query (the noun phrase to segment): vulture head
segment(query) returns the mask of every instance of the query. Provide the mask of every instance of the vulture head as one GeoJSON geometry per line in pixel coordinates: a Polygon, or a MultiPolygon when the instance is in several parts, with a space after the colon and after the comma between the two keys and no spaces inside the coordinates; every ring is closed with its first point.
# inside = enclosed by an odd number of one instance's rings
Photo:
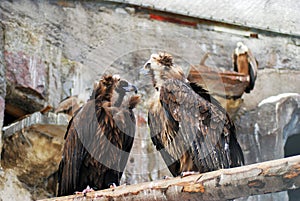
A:
{"type": "Polygon", "coordinates": [[[99,83],[95,84],[94,89],[92,95],[92,99],[96,99],[98,101],[104,101],[110,102],[113,106],[118,107],[121,105],[124,98],[126,94],[126,92],[130,92],[135,91],[133,92],[137,93],[137,87],[132,84],[126,80],[125,79],[121,79],[119,75],[107,75],[102,78],[99,82],[99,83]]]}
{"type": "Polygon", "coordinates": [[[181,68],[173,65],[173,58],[170,54],[164,53],[161,53],[157,54],[152,54],[150,58],[145,64],[142,70],[146,70],[148,75],[149,73],[152,79],[153,85],[157,90],[161,87],[161,86],[165,80],[170,79],[172,78],[181,80],[185,80],[184,75],[184,74],[181,68]]]}
{"type": "Polygon", "coordinates": [[[238,41],[237,46],[235,50],[235,54],[238,55],[244,54],[248,52],[248,47],[241,42],[239,42],[238,41]]]}

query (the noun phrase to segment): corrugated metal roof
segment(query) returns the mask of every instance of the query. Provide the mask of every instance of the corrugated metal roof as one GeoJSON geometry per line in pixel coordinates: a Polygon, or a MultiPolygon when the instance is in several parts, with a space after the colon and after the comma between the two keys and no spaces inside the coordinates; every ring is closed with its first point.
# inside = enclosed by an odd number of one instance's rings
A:
{"type": "Polygon", "coordinates": [[[193,17],[227,23],[247,27],[272,31],[291,35],[300,36],[300,1],[296,0],[247,0],[249,1],[241,0],[200,0],[196,1],[178,0],[165,0],[161,1],[157,0],[111,0],[111,2],[125,3],[153,9],[155,10],[168,12],[193,17]]]}

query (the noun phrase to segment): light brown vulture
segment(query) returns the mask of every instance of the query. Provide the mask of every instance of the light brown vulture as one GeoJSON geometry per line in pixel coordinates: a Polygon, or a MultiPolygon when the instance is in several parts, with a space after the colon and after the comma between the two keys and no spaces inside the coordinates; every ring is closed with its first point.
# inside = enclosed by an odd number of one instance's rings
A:
{"type": "Polygon", "coordinates": [[[234,124],[226,112],[214,98],[209,95],[207,91],[193,83],[189,83],[180,67],[174,65],[171,55],[164,53],[152,54],[150,59],[144,66],[144,70],[147,70],[152,78],[155,94],[150,105],[148,113],[148,124],[150,128],[151,138],[156,148],[160,153],[173,176],[177,176],[184,172],[192,171],[201,172],[205,172],[212,171],[217,169],[234,167],[244,164],[244,159],[242,151],[236,137],[236,132],[234,124]]]}
{"type": "Polygon", "coordinates": [[[250,92],[254,87],[257,75],[258,66],[258,62],[257,61],[253,55],[250,49],[245,45],[241,42],[239,42],[238,41],[237,46],[233,54],[233,63],[234,71],[238,72],[248,76],[249,80],[249,84],[246,88],[245,91],[246,93],[250,93],[250,92]]]}
{"type": "Polygon", "coordinates": [[[67,114],[71,116],[73,116],[75,112],[79,109],[82,104],[82,103],[78,98],[78,96],[69,96],[61,101],[58,106],[54,112],[57,113],[63,113],[67,114]]]}
{"type": "Polygon", "coordinates": [[[88,186],[98,190],[107,188],[112,184],[118,185],[127,161],[134,139],[136,122],[133,110],[140,101],[140,96],[127,94],[125,93],[131,91],[136,91],[136,87],[118,76],[107,75],[100,80],[93,92],[92,98],[76,112],[69,123],[65,137],[65,142],[62,159],[60,163],[58,174],[58,196],[74,194],[77,191],[82,191],[88,186]]]}

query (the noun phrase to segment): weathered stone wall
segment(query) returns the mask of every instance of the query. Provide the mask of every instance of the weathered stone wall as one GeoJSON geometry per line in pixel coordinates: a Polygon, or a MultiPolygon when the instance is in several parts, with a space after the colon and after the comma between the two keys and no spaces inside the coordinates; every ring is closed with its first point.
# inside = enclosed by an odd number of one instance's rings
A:
{"type": "MultiPolygon", "coordinates": [[[[24,184],[25,192],[29,191],[31,195],[31,199],[36,200],[55,195],[57,179],[57,173],[58,165],[61,159],[61,151],[64,140],[65,131],[68,124],[68,119],[66,114],[55,114],[51,113],[43,114],[36,112],[31,115],[26,117],[10,126],[4,128],[2,156],[1,164],[4,170],[13,170],[8,175],[17,176],[18,180],[24,184]]],[[[17,183],[13,182],[14,184],[18,185],[17,183]]]]}
{"type": "MultiPolygon", "coordinates": [[[[6,94],[6,87],[5,72],[5,68],[3,52],[4,51],[0,51],[0,129],[1,127],[0,134],[0,150],[2,150],[2,130],[4,118],[5,98],[6,94]]],[[[0,32],[0,46],[1,50],[3,50],[3,35],[4,35],[3,31],[3,27],[1,25],[0,32]]],[[[0,159],[1,161],[1,157],[0,155],[0,159]]]]}
{"type": "MultiPolygon", "coordinates": [[[[0,129],[3,121],[4,105],[8,108],[18,108],[25,114],[37,111],[48,105],[55,108],[62,99],[71,95],[78,95],[81,100],[86,101],[89,95],[94,82],[104,73],[116,73],[136,84],[146,103],[151,92],[149,88],[149,79],[139,76],[139,70],[152,53],[159,51],[165,51],[174,55],[176,64],[182,66],[186,72],[191,64],[198,64],[205,52],[212,53],[205,64],[228,70],[232,67],[231,55],[238,41],[243,41],[253,52],[259,63],[258,78],[254,90],[250,93],[243,96],[244,102],[236,120],[240,140],[246,157],[247,164],[271,159],[275,157],[282,157],[282,147],[269,143],[265,144],[268,137],[274,139],[276,135],[268,135],[262,140],[255,127],[257,120],[261,119],[263,124],[268,117],[258,116],[266,112],[263,106],[258,107],[259,103],[270,96],[288,92],[300,93],[300,45],[299,37],[278,34],[274,35],[266,31],[256,30],[259,38],[243,37],[238,27],[228,27],[214,31],[208,27],[222,27],[222,24],[204,25],[200,23],[195,26],[185,26],[173,23],[151,20],[149,15],[151,11],[119,4],[89,1],[27,1],[0,1],[0,8],[0,129]]],[[[139,117],[140,125],[123,182],[134,183],[158,179],[168,173],[149,140],[148,129],[145,125],[146,114],[145,105],[140,105],[135,112],[139,117]]],[[[275,196],[268,200],[283,200],[275,196]]],[[[278,140],[276,145],[285,142],[278,140]]],[[[249,198],[253,200],[264,198],[249,198]]]]}
{"type": "MultiPolygon", "coordinates": [[[[282,94],[265,99],[258,104],[257,108],[240,116],[236,121],[238,137],[242,145],[246,162],[248,164],[277,159],[285,157],[284,149],[288,137],[295,135],[300,135],[300,123],[299,119],[300,109],[300,93],[285,93],[287,94],[282,94]]],[[[288,200],[288,196],[285,192],[276,193],[267,195],[255,196],[251,198],[238,199],[241,200],[255,200],[259,201],[270,200],[288,200]]],[[[298,148],[298,154],[300,151],[298,148]]]]}
{"type": "MultiPolygon", "coordinates": [[[[169,52],[180,57],[175,60],[178,64],[182,64],[186,70],[190,64],[198,63],[205,52],[210,52],[212,56],[207,61],[207,65],[228,69],[231,67],[231,54],[237,42],[242,40],[252,49],[258,60],[260,68],[283,69],[297,69],[299,65],[299,39],[286,37],[269,36],[259,32],[259,39],[251,38],[246,38],[240,35],[224,32],[209,31],[199,24],[199,28],[180,26],[176,24],[149,20],[149,14],[121,5],[87,2],[83,3],[77,2],[68,2],[65,7],[59,5],[60,1],[51,1],[55,3],[34,3],[34,1],[26,1],[10,3],[6,1],[2,3],[5,28],[7,45],[5,50],[10,54],[18,54],[22,52],[31,55],[27,60],[31,58],[36,64],[42,63],[48,72],[49,78],[38,77],[45,81],[46,100],[51,99],[47,102],[55,106],[58,95],[65,96],[70,95],[70,90],[76,88],[80,91],[90,88],[94,80],[105,72],[116,72],[134,79],[138,79],[137,70],[149,56],[153,52],[160,50],[169,52]],[[70,76],[61,78],[64,81],[77,80],[72,84],[60,83],[61,74],[70,76]],[[81,78],[74,76],[69,72],[78,70],[81,78]],[[54,93],[63,89],[64,94],[54,93]],[[8,14],[6,10],[10,11],[14,15],[8,14]]],[[[297,86],[299,79],[295,79],[295,83],[286,82],[285,87],[297,86]]],[[[34,77],[32,74],[29,78],[34,77]]]]}

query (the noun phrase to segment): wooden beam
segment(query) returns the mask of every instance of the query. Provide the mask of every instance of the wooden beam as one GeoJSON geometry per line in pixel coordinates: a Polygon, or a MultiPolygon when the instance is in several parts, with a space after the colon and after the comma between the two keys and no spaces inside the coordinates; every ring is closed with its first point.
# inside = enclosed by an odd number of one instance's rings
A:
{"type": "Polygon", "coordinates": [[[295,189],[300,187],[300,156],[295,156],[287,158],[264,162],[230,169],[224,169],[212,172],[187,176],[182,178],[178,177],[169,179],[143,183],[139,184],[124,186],[120,186],[114,189],[109,189],[87,193],[87,195],[75,195],[64,197],[48,199],[49,200],[66,201],[77,200],[75,201],[86,200],[100,201],[109,200],[147,200],[219,200],[233,199],[253,195],[265,194],[275,192],[284,191],[290,189],[295,189]]]}

